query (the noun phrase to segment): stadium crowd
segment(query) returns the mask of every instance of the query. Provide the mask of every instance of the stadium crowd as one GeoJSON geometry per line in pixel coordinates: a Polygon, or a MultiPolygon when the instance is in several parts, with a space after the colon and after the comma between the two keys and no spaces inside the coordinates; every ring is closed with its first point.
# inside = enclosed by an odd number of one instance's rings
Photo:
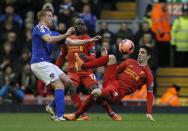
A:
{"type": "MultiPolygon", "coordinates": [[[[100,23],[98,32],[96,32],[96,22],[100,17],[100,12],[104,5],[105,0],[99,1],[101,0],[43,0],[37,1],[27,0],[23,1],[15,0],[0,0],[0,42],[1,40],[0,49],[0,98],[12,102],[22,102],[26,94],[31,94],[35,96],[45,96],[51,94],[52,91],[44,89],[32,73],[30,67],[32,35],[32,29],[37,20],[37,12],[43,8],[49,8],[53,10],[55,15],[54,18],[54,29],[63,34],[71,25],[73,17],[78,17],[82,18],[87,26],[88,34],[92,36],[96,34],[103,36],[102,40],[96,43],[97,58],[98,56],[99,58],[101,46],[107,48],[109,52],[114,54],[118,57],[118,62],[130,56],[120,54],[117,50],[117,44],[122,40],[126,38],[134,41],[136,50],[143,45],[145,45],[153,49],[153,51],[150,63],[151,68],[155,76],[158,67],[170,67],[170,55],[169,51],[171,48],[176,50],[175,54],[180,64],[182,59],[178,59],[182,56],[186,56],[188,52],[188,47],[185,46],[183,52],[177,45],[177,39],[174,34],[177,33],[178,25],[173,25],[172,32],[169,23],[163,23],[163,24],[169,24],[169,28],[170,29],[166,29],[168,26],[164,25],[164,28],[158,30],[157,24],[153,28],[151,22],[155,22],[155,18],[163,16],[163,11],[160,15],[156,16],[156,10],[158,11],[160,7],[154,7],[148,6],[144,19],[146,20],[139,24],[139,29],[135,32],[125,23],[121,23],[120,28],[115,34],[108,28],[108,23],[104,22],[100,23]],[[173,46],[170,45],[170,39],[160,39],[167,34],[169,35],[173,33],[172,43],[173,46]]],[[[104,68],[100,67],[95,70],[97,80],[101,83],[103,76],[104,68]]],[[[54,63],[60,52],[60,46],[57,45],[52,56],[54,63]]],[[[67,63],[65,62],[62,68],[65,72],[67,69],[67,63]]],[[[186,15],[188,15],[188,8],[184,9],[186,15]]],[[[175,22],[175,24],[179,24],[183,18],[175,22]]],[[[108,5],[113,9],[114,4],[108,5]]],[[[180,65],[186,66],[184,62],[180,65]]],[[[165,17],[168,19],[168,13],[165,17]]],[[[179,64],[175,64],[175,66],[180,66],[179,64]]],[[[112,4],[115,0],[111,0],[112,4]]],[[[133,57],[135,57],[133,53],[133,57]]]]}

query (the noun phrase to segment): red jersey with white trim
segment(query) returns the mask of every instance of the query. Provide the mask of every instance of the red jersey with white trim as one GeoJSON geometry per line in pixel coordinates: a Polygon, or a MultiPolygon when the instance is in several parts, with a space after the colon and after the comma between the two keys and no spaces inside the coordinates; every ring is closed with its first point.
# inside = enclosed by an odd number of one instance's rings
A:
{"type": "Polygon", "coordinates": [[[119,82],[120,86],[120,88],[124,88],[131,87],[128,89],[132,89],[132,91],[134,91],[139,88],[144,84],[145,84],[148,86],[146,87],[154,85],[153,84],[153,76],[151,71],[149,67],[150,66],[143,66],[139,65],[138,61],[130,58],[130,59],[125,60],[124,62],[117,67],[118,74],[117,78],[119,82]]]}
{"type": "MultiPolygon", "coordinates": [[[[75,53],[82,53],[88,56],[90,56],[92,55],[88,52],[91,50],[95,48],[95,43],[88,43],[90,44],[78,45],[68,45],[68,44],[66,45],[68,58],[67,60],[68,64],[68,71],[75,71],[74,65],[75,57],[75,53]]],[[[77,39],[82,40],[91,39],[91,37],[89,35],[85,34],[83,35],[78,35],[80,36],[72,35],[67,38],[69,38],[74,40],[77,39]]],[[[86,74],[91,73],[93,72],[89,69],[83,71],[81,71],[83,75],[84,73],[86,74]]],[[[95,54],[96,53],[92,54],[95,60],[95,54]]],[[[86,61],[85,59],[85,61],[83,60],[85,63],[86,61]]]]}

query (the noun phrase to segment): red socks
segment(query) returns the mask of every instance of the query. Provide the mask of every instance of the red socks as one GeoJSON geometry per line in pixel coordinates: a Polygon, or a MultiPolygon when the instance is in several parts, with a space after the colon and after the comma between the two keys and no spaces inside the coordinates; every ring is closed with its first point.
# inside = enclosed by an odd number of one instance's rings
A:
{"type": "Polygon", "coordinates": [[[78,111],[79,109],[80,108],[82,104],[80,98],[78,94],[73,94],[72,96],[71,94],[71,99],[73,103],[77,109],[78,111]]]}
{"type": "Polygon", "coordinates": [[[153,92],[147,92],[147,113],[150,114],[152,113],[152,109],[153,99],[153,92]]]}
{"type": "Polygon", "coordinates": [[[76,112],[75,113],[76,117],[78,118],[82,113],[86,112],[93,103],[95,101],[93,99],[94,97],[91,93],[86,100],[85,102],[86,103],[82,105],[80,109],[76,112]]]}
{"type": "Polygon", "coordinates": [[[109,55],[105,55],[107,56],[103,56],[96,59],[90,62],[85,63],[82,65],[82,69],[87,69],[99,67],[104,66],[108,63],[109,59],[109,55]]]}
{"type": "Polygon", "coordinates": [[[105,100],[101,100],[101,104],[108,114],[110,117],[113,111],[111,107],[107,101],[105,100]]]}

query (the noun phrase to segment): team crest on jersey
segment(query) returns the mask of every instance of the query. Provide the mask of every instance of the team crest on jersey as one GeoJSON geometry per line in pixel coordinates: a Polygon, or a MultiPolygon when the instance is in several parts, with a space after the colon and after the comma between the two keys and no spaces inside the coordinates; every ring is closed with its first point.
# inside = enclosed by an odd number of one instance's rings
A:
{"type": "Polygon", "coordinates": [[[45,27],[42,25],[38,25],[38,27],[40,31],[41,32],[45,32],[45,27]]]}
{"type": "Polygon", "coordinates": [[[49,77],[53,79],[55,76],[54,72],[53,74],[52,72],[49,76],[51,76],[49,77]]]}

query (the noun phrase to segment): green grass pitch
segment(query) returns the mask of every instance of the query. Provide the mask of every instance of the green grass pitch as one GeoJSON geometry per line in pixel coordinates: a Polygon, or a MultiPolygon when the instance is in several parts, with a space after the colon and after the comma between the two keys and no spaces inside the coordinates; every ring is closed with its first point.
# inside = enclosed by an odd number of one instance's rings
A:
{"type": "Polygon", "coordinates": [[[188,131],[188,114],[154,114],[154,116],[156,120],[156,122],[152,122],[146,119],[144,114],[121,114],[124,120],[120,121],[113,121],[105,114],[90,114],[91,120],[89,121],[65,121],[57,122],[51,121],[47,113],[1,113],[0,116],[0,131],[188,131]]]}

